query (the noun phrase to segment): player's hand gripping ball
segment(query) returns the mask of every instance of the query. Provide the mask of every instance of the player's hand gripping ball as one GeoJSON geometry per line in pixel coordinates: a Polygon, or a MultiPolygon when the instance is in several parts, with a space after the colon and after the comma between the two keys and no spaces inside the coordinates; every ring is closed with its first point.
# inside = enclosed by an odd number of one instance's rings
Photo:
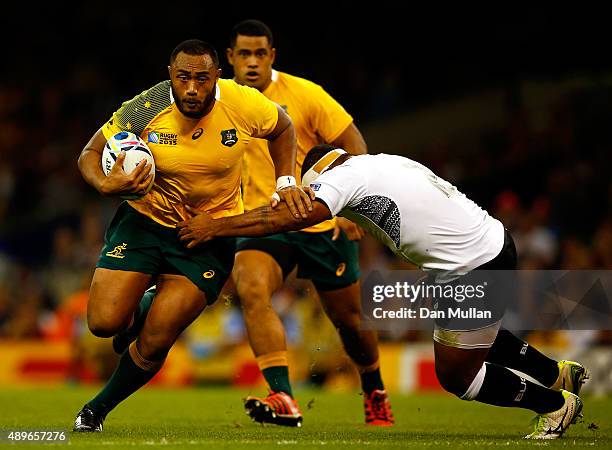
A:
{"type": "Polygon", "coordinates": [[[146,160],[142,163],[148,163],[151,165],[150,174],[153,177],[146,190],[142,195],[131,194],[121,196],[121,198],[134,200],[140,198],[148,193],[153,186],[155,173],[155,162],[151,151],[143,140],[131,132],[123,131],[114,135],[107,141],[103,150],[101,163],[104,174],[108,176],[118,157],[121,151],[126,152],[123,168],[126,174],[130,174],[141,161],[146,160]]]}

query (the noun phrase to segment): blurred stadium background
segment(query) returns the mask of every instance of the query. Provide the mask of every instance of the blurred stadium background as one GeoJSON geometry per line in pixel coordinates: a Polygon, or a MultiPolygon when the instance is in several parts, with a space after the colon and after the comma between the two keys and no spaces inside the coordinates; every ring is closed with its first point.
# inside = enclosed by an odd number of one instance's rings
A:
{"type": "MultiPolygon", "coordinates": [[[[612,132],[612,75],[611,38],[597,12],[553,14],[548,11],[498,11],[485,20],[449,12],[443,17],[389,6],[355,17],[346,15],[350,4],[317,8],[316,4],[295,13],[234,4],[226,10],[205,5],[150,11],[127,5],[112,12],[104,2],[89,2],[64,12],[47,3],[33,12],[8,12],[1,18],[4,60],[0,81],[0,387],[98,383],[107,378],[116,361],[108,342],[89,335],[84,318],[89,281],[102,243],[103,232],[118,202],[100,196],[82,181],[75,162],[82,146],[120,103],[167,76],[166,63],[172,48],[183,39],[197,36],[214,44],[220,53],[226,77],[232,74],[223,57],[232,24],[249,17],[266,21],[274,32],[278,52],[276,68],[318,82],[345,106],[363,132],[371,153],[398,153],[417,159],[454,184],[504,222],[516,239],[523,269],[612,269],[612,132]]],[[[211,384],[263,389],[264,384],[248,346],[236,296],[230,290],[186,331],[153,383],[169,387],[211,384]]],[[[298,385],[358,391],[358,378],[307,282],[290,280],[273,301],[284,319],[291,352],[292,381],[298,385]]],[[[419,392],[437,389],[429,334],[414,332],[405,334],[381,334],[382,371],[387,385],[392,392],[419,392]]],[[[612,391],[612,333],[603,331],[557,332],[531,332],[527,338],[553,354],[582,360],[593,369],[594,377],[587,389],[602,396],[612,391]]],[[[368,237],[361,244],[362,272],[379,267],[409,268],[368,237]]]]}

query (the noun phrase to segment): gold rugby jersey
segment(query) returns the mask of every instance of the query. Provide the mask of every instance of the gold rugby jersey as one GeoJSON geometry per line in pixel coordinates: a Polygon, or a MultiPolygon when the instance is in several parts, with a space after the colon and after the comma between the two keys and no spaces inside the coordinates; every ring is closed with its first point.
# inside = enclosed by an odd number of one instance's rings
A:
{"type": "MultiPolygon", "coordinates": [[[[296,177],[299,181],[302,164],[308,151],[314,146],[323,143],[330,143],[343,133],[354,120],[338,102],[333,99],[322,87],[308,80],[273,70],[272,81],[262,93],[268,98],[283,107],[292,120],[297,135],[296,177]]],[[[274,166],[268,150],[267,140],[253,139],[249,143],[249,148],[245,155],[242,173],[243,198],[245,209],[249,210],[269,204],[270,198],[276,189],[274,166]]],[[[334,219],[303,230],[310,232],[321,232],[334,228],[334,219]]]]}
{"type": "MultiPolygon", "coordinates": [[[[189,217],[184,209],[185,204],[207,211],[215,218],[239,214],[244,212],[240,189],[242,158],[254,138],[266,136],[275,128],[278,118],[278,111],[276,105],[255,89],[239,85],[232,80],[219,79],[216,89],[216,101],[210,113],[198,120],[186,118],[178,109],[173,99],[169,80],[160,83],[123,104],[102,129],[106,139],[121,131],[129,131],[141,137],[147,144],[152,152],[156,167],[155,182],[150,192],[140,199],[128,202],[133,208],[162,225],[172,227],[189,217]]],[[[276,182],[272,172],[270,183],[276,182]]]]}

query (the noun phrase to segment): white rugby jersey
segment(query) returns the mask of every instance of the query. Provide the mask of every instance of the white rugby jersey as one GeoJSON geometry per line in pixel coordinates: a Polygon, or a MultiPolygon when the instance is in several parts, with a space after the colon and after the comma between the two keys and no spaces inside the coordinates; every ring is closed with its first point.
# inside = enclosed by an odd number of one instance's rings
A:
{"type": "MultiPolygon", "coordinates": [[[[311,185],[317,197],[327,205],[333,215],[343,216],[360,225],[385,244],[396,254],[426,271],[437,271],[461,275],[495,258],[501,251],[504,241],[504,228],[501,222],[491,216],[448,182],[436,176],[430,169],[410,159],[395,155],[380,154],[354,156],[338,166],[321,174],[311,185]]],[[[441,275],[437,279],[447,278],[441,275]]]]}

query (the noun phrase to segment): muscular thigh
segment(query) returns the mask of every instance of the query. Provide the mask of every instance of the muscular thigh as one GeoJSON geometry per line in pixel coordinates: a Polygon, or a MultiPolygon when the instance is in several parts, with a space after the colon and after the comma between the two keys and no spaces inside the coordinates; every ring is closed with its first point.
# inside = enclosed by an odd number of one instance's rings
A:
{"type": "Polygon", "coordinates": [[[499,330],[500,323],[498,322],[492,325],[476,330],[462,331],[446,330],[436,326],[434,330],[434,350],[438,375],[445,378],[448,383],[452,378],[462,380],[461,389],[467,388],[483,364],[499,330]]]}
{"type": "Polygon", "coordinates": [[[113,322],[121,322],[128,321],[131,315],[151,281],[152,276],[148,274],[136,272],[117,270],[113,270],[102,268],[97,268],[94,273],[90,289],[88,304],[88,318],[91,319],[103,318],[113,322]]]}
{"type": "Polygon", "coordinates": [[[477,348],[469,349],[453,347],[434,341],[434,349],[436,370],[441,382],[452,385],[458,386],[458,388],[452,390],[457,394],[463,394],[462,390],[465,391],[472,381],[482,366],[488,353],[489,348],[477,348]]]}

